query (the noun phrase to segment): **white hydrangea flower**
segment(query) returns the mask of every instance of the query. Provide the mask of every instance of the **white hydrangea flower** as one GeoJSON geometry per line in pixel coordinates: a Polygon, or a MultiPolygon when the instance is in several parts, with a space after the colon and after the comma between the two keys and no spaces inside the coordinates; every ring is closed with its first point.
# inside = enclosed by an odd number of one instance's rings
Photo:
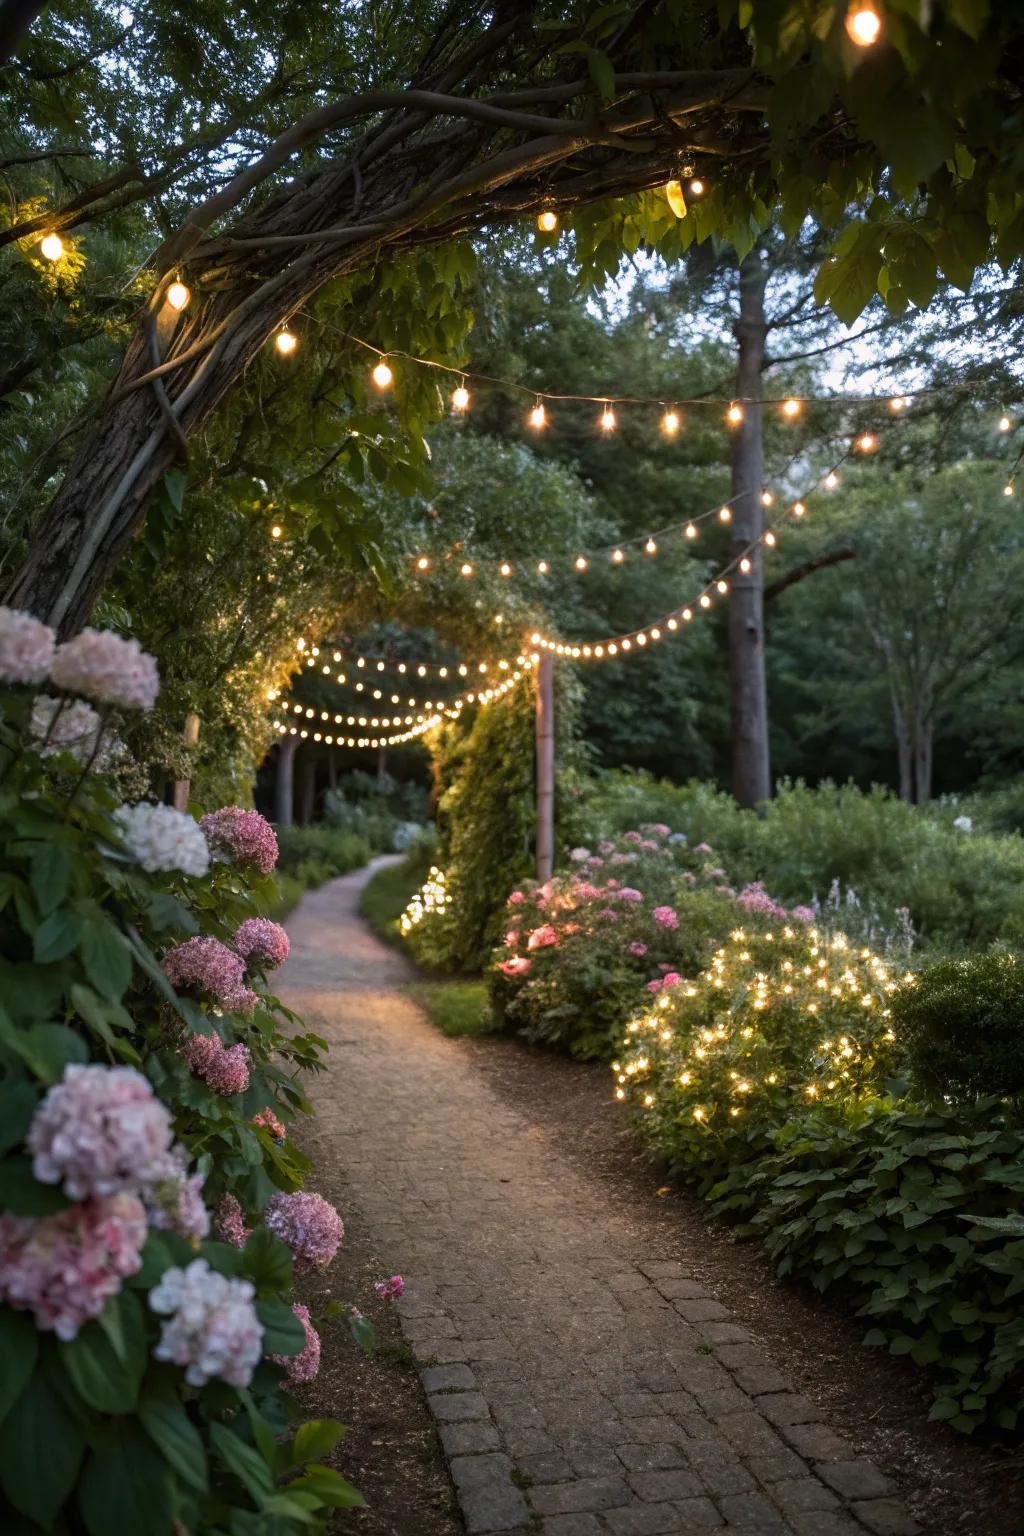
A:
{"type": "Polygon", "coordinates": [[[591,857],[590,850],[584,847],[576,847],[570,851],[569,857],[571,861],[579,863],[584,862],[591,857]]]}
{"type": "Polygon", "coordinates": [[[81,699],[69,702],[41,693],[33,701],[29,732],[33,742],[38,745],[43,756],[51,756],[63,751],[69,752],[81,763],[88,762],[94,751],[100,726],[99,714],[81,699]]]}
{"type": "Polygon", "coordinates": [[[253,1285],[247,1281],[225,1276],[213,1271],[205,1259],[196,1259],[184,1269],[173,1267],[166,1270],[157,1286],[149,1293],[149,1306],[155,1313],[167,1315],[153,1357],[185,1367],[185,1379],[190,1385],[201,1386],[216,1376],[238,1389],[247,1387],[262,1356],[263,1329],[255,1312],[253,1285]]]}
{"type": "Polygon", "coordinates": [[[972,818],[965,815],[961,815],[954,820],[953,825],[956,829],[966,832],[971,832],[973,827],[972,818]]]}
{"type": "Polygon", "coordinates": [[[206,839],[199,826],[192,817],[166,805],[143,802],[135,805],[122,805],[115,813],[115,818],[122,833],[127,849],[147,872],[178,870],[186,875],[201,876],[209,871],[210,855],[206,839]]]}

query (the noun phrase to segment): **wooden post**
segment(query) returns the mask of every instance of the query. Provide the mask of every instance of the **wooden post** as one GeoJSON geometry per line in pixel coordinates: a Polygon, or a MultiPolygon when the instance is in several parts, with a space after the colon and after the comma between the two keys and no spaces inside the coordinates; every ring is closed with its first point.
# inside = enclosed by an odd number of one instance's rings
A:
{"type": "Polygon", "coordinates": [[[763,531],[763,425],[761,404],[766,335],[765,296],[766,273],[756,248],[745,257],[739,268],[739,315],[734,329],[738,344],[737,395],[742,401],[743,419],[733,433],[731,491],[731,558],[737,560],[750,549],[751,569],[745,574],[736,567],[730,575],[729,632],[733,792],[740,806],[750,809],[771,796],[763,606],[763,566],[759,544],[763,531]]]}
{"type": "Polygon", "coordinates": [[[275,820],[277,825],[286,827],[293,825],[293,795],[294,760],[299,738],[289,735],[282,739],[279,751],[275,788],[275,820]]]}
{"type": "MultiPolygon", "coordinates": [[[[190,712],[186,715],[183,731],[183,742],[186,748],[194,747],[198,741],[200,725],[200,718],[196,712],[190,712]]],[[[187,811],[191,782],[190,778],[175,781],[173,792],[173,807],[182,812],[187,811]]]]}
{"type": "Polygon", "coordinates": [[[553,658],[550,652],[543,652],[537,670],[536,699],[536,798],[537,816],[536,839],[536,869],[538,882],[543,883],[550,879],[553,871],[554,843],[554,719],[553,658]]]}

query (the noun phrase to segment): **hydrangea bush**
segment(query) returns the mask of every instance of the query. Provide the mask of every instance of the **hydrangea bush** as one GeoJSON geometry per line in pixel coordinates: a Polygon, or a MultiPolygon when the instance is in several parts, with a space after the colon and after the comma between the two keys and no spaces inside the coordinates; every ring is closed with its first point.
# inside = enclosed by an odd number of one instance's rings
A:
{"type": "MultiPolygon", "coordinates": [[[[301,1187],[311,1167],[289,1137],[289,1124],[309,1109],[301,1077],[321,1066],[325,1045],[269,991],[266,976],[288,956],[284,930],[256,914],[267,894],[277,849],[273,831],[257,813],[231,806],[197,822],[166,806],[119,803],[113,780],[101,771],[122,710],[151,708],[159,686],[156,665],[132,640],[88,630],[60,647],[47,625],[0,607],[0,1356],[0,1501],[17,1529],[96,1535],[323,1531],[331,1509],[361,1502],[356,1490],[322,1462],[343,1432],[333,1420],[304,1424],[289,1390],[316,1375],[322,1339],[307,1310],[292,1299],[293,1269],[328,1264],[342,1236],[341,1220],[327,1202],[301,1187]]],[[[351,1327],[362,1342],[368,1325],[354,1317],[351,1327]]]]}

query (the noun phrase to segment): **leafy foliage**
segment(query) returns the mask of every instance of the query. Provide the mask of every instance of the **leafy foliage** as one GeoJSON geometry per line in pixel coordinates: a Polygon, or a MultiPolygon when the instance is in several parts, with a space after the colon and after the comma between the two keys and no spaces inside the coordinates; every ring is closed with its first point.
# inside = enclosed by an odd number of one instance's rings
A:
{"type": "Polygon", "coordinates": [[[1014,955],[995,953],[941,961],[925,969],[893,997],[893,1017],[914,1078],[937,1099],[958,1102],[991,1095],[1015,1100],[1024,1095],[1024,979],[1014,955]]]}

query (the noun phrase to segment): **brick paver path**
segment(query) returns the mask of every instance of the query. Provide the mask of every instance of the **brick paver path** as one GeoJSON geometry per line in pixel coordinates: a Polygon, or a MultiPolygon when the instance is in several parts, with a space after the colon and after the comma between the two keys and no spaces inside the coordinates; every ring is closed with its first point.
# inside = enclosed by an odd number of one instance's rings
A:
{"type": "Polygon", "coordinates": [[[403,959],[378,942],[354,912],[366,870],[307,895],[289,926],[293,956],[284,974],[282,993],[331,1043],[331,1071],[313,1084],[320,1156],[336,1156],[349,1191],[343,1214],[355,1235],[363,1228],[408,1287],[401,1314],[448,1457],[468,1533],[539,1532],[546,1536],[652,1536],[712,1529],[779,1536],[907,1536],[918,1531],[884,1476],[855,1454],[720,1302],[692,1279],[686,1261],[646,1250],[624,1212],[608,1205],[607,1191],[552,1154],[527,1118],[494,1096],[475,1061],[472,1043],[446,1040],[401,990],[411,974],[403,959]]]}

